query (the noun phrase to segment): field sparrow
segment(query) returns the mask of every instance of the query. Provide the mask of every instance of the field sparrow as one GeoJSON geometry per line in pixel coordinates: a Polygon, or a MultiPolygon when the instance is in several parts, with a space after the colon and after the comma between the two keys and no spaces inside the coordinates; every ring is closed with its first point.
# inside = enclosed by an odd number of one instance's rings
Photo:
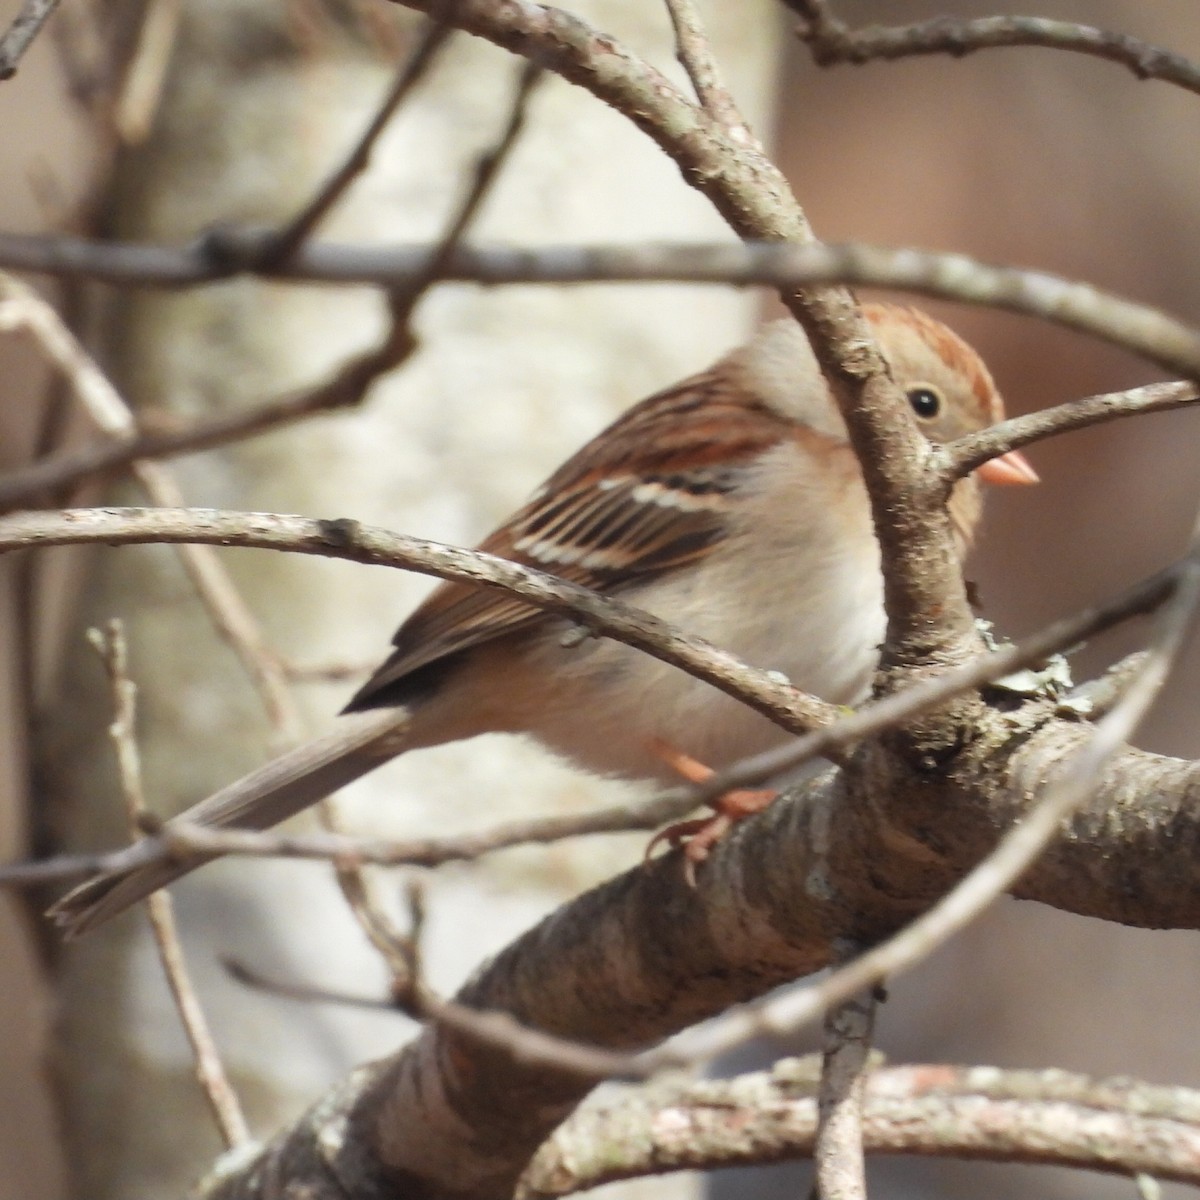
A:
{"type": "MultiPolygon", "coordinates": [[[[480,548],[628,600],[762,667],[782,671],[797,687],[842,704],[861,698],[869,684],[885,629],[879,555],[861,475],[838,410],[800,327],[782,319],[709,369],[636,405],[562,465],[521,509],[482,543],[480,548]]],[[[750,709],[671,666],[609,639],[573,636],[572,623],[495,590],[443,582],[400,628],[391,655],[352,698],[333,733],[270,762],[187,812],[186,819],[216,826],[269,827],[402,752],[495,731],[526,732],[578,765],[602,775],[674,781],[664,745],[716,769],[780,743],[788,735],[750,709]]],[[[948,328],[916,310],[877,303],[863,310],[921,427],[933,442],[946,442],[1003,418],[1002,401],[980,357],[948,328]]],[[[58,903],[53,915],[71,934],[85,931],[188,870],[148,844],[139,865],[86,882],[58,903]]],[[[968,547],[982,506],[976,477],[957,483],[948,503],[960,552],[968,547]]],[[[1012,452],[979,468],[977,477],[1002,484],[1037,481],[1022,456],[1012,452]]]]}

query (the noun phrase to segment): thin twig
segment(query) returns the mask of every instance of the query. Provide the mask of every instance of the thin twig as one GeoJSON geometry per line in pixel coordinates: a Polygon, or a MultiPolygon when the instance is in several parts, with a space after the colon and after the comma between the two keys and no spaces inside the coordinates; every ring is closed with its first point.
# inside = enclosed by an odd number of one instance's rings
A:
{"type": "MultiPolygon", "coordinates": [[[[333,862],[337,883],[348,908],[372,946],[380,956],[393,981],[406,979],[409,957],[406,951],[406,940],[389,916],[380,893],[360,861],[334,858],[333,862]]],[[[340,813],[334,797],[326,797],[318,807],[318,815],[331,836],[339,836],[341,825],[340,813]]]]}
{"type": "Polygon", "coordinates": [[[395,1006],[389,996],[369,996],[332,989],[293,980],[285,980],[265,973],[241,960],[224,955],[219,961],[233,979],[247,987],[275,996],[307,1003],[326,1003],[375,1011],[394,1011],[395,1006]]]}
{"type": "Polygon", "coordinates": [[[393,292],[391,304],[394,323],[407,323],[417,302],[432,285],[446,277],[447,266],[455,257],[467,232],[484,204],[524,130],[530,101],[545,72],[534,62],[526,62],[519,68],[506,122],[494,146],[482,154],[476,162],[471,183],[427,260],[411,281],[393,292]]]}
{"type": "Polygon", "coordinates": [[[935,449],[935,455],[942,458],[941,469],[947,482],[962,477],[997,455],[1052,437],[1129,416],[1174,410],[1200,403],[1200,391],[1194,383],[1181,381],[1158,383],[1113,393],[1100,394],[1065,402],[1048,409],[1010,419],[935,449]]]}
{"type": "Polygon", "coordinates": [[[331,862],[340,866],[432,867],[455,861],[470,861],[496,851],[522,845],[544,845],[575,837],[653,829],[692,810],[724,777],[716,777],[702,789],[678,788],[652,798],[575,814],[556,814],[505,823],[476,833],[395,841],[348,836],[334,833],[296,834],[237,829],[216,829],[175,819],[138,843],[138,852],[126,848],[107,854],[65,855],[35,862],[0,864],[0,886],[31,886],[118,870],[129,865],[130,856],[141,858],[157,843],[162,853],[181,860],[206,859],[215,855],[274,857],[331,862]]]}
{"type": "MultiPolygon", "coordinates": [[[[397,73],[388,91],[368,125],[343,162],[332,172],[302,209],[284,226],[268,238],[262,248],[264,266],[286,262],[311,235],[356,179],[368,168],[376,143],[394,114],[429,72],[442,48],[455,31],[441,12],[436,12],[426,23],[416,47],[397,73]]],[[[452,2],[442,7],[452,8],[452,2]]]]}
{"type": "Polygon", "coordinates": [[[378,666],[379,656],[377,654],[370,659],[361,661],[295,662],[284,659],[282,665],[288,679],[294,684],[316,684],[343,683],[349,680],[364,678],[378,666]]]}
{"type": "MultiPolygon", "coordinates": [[[[219,634],[230,644],[256,688],[278,742],[284,745],[297,743],[302,734],[300,715],[278,656],[269,647],[257,621],[211,547],[181,544],[177,549],[183,566],[219,634]]],[[[119,393],[58,317],[52,308],[17,281],[0,275],[0,292],[4,305],[15,306],[39,338],[50,358],[66,375],[95,424],[108,436],[128,442],[135,427],[132,413],[119,393]]],[[[370,940],[393,967],[398,960],[391,949],[396,939],[384,910],[358,866],[337,863],[337,879],[348,904],[370,940]]],[[[132,471],[152,500],[162,507],[181,507],[183,499],[173,478],[163,465],[135,460],[132,471]]],[[[338,819],[333,800],[326,798],[319,811],[327,827],[337,830],[338,819]]]]}
{"type": "MultiPolygon", "coordinates": [[[[147,897],[146,906],[163,969],[193,1053],[197,1079],[207,1099],[227,1148],[242,1146],[252,1140],[238,1098],[230,1082],[189,973],[179,940],[170,897],[164,890],[147,897]]],[[[131,832],[136,835],[146,813],[139,756],[135,735],[136,713],[136,687],[128,673],[127,648],[121,623],[113,620],[103,632],[94,628],[88,633],[109,674],[115,716],[109,730],[116,753],[119,775],[131,832]]]]}
{"type": "Polygon", "coordinates": [[[734,656],[700,639],[682,634],[667,623],[620,601],[514,562],[479,551],[444,546],[428,540],[403,536],[348,520],[318,520],[273,514],[228,513],[202,509],[94,509],[10,513],[0,518],[0,551],[27,547],[95,542],[130,544],[190,542],[281,550],[403,568],[471,584],[499,586],[546,610],[568,614],[587,628],[638,647],[742,700],[793,733],[832,722],[842,710],[793,687],[774,674],[749,667],[734,656]]]}
{"type": "Polygon", "coordinates": [[[313,1002],[347,1003],[360,1007],[392,1007],[419,1021],[440,1023],[468,1039],[505,1054],[517,1063],[544,1066],[590,1078],[622,1077],[621,1067],[629,1063],[629,1058],[523,1026],[507,1012],[477,1010],[443,998],[426,983],[422,967],[421,942],[425,915],[423,890],[418,881],[411,881],[409,889],[410,933],[388,948],[400,959],[392,973],[393,991],[389,1001],[377,1000],[295,982],[274,980],[237,962],[226,961],[227,968],[244,983],[295,999],[313,1002]]]}
{"type": "MultiPolygon", "coordinates": [[[[409,997],[403,1007],[404,1014],[421,1021],[442,1023],[465,1038],[506,1054],[515,1062],[549,1067],[591,1079],[642,1078],[636,1068],[631,1075],[626,1071],[632,1062],[631,1058],[557,1037],[522,1025],[505,1012],[476,1010],[439,997],[424,987],[418,998],[409,997]]],[[[397,1010],[395,997],[369,997],[306,983],[275,978],[236,960],[225,959],[224,964],[234,978],[248,986],[282,997],[308,1003],[326,1003],[378,1010],[397,1010]]]]}
{"type": "Polygon", "coordinates": [[[665,0],[675,34],[677,58],[686,73],[700,103],[709,114],[727,128],[733,136],[749,138],[753,136],[725,82],[698,10],[693,0],[665,0]]]}
{"type": "Polygon", "coordinates": [[[35,39],[43,26],[58,5],[59,0],[25,0],[20,12],[0,39],[0,81],[8,79],[15,75],[19,61],[35,39]]]}
{"type": "Polygon", "coordinates": [[[130,59],[113,107],[113,124],[120,139],[127,146],[141,145],[153,129],[178,35],[183,13],[182,0],[150,0],[143,15],[135,49],[130,59]]]}
{"type": "MultiPolygon", "coordinates": [[[[179,558],[217,631],[232,648],[258,692],[274,730],[281,739],[295,739],[299,734],[299,718],[277,658],[269,649],[259,626],[212,549],[195,545],[178,548],[179,558]]],[[[123,445],[136,438],[136,423],[127,402],[46,301],[13,277],[0,273],[0,328],[25,327],[32,332],[48,358],[68,382],[87,414],[105,436],[123,445]]],[[[157,463],[134,461],[133,472],[149,497],[161,507],[181,507],[184,499],[169,472],[157,463]]]]}
{"type": "Polygon", "coordinates": [[[161,458],[215,447],[256,434],[283,427],[317,414],[358,405],[377,378],[401,365],[417,346],[409,325],[415,306],[430,287],[443,278],[446,266],[457,255],[460,243],[522,131],[529,101],[540,72],[528,66],[520,72],[508,120],[496,146],[481,157],[472,182],[434,249],[424,251],[419,265],[392,289],[389,326],[378,344],[348,360],[324,383],[244,409],[205,419],[186,429],[142,432],[118,441],[70,449],[0,477],[0,511],[5,511],[90,476],[116,470],[140,459],[161,458]]]}
{"type": "MultiPolygon", "coordinates": [[[[268,643],[261,626],[212,548],[199,546],[179,547],[181,562],[204,608],[218,633],[233,650],[258,695],[278,745],[295,744],[304,733],[300,713],[291,695],[286,675],[278,657],[268,643]]],[[[159,463],[134,463],[134,474],[155,504],[165,508],[183,506],[184,499],[174,479],[159,463]]]]}
{"type": "Polygon", "coordinates": [[[1165,81],[1200,95],[1200,63],[1123,33],[1073,22],[1028,16],[993,16],[970,19],[943,17],[907,25],[891,26],[874,25],[856,29],[833,17],[825,0],[786,0],[789,6],[808,21],[797,30],[819,65],[863,64],[876,59],[893,60],[919,55],[947,55],[957,58],[982,50],[1006,47],[1039,47],[1074,52],[1111,61],[1127,67],[1138,79],[1165,81]]]}
{"type": "Polygon", "coordinates": [[[289,393],[251,407],[188,422],[173,430],[145,430],[129,441],[105,441],[68,449],[0,475],[0,512],[35,504],[47,496],[87,479],[112,473],[139,459],[161,459],[213,448],[286,426],[318,414],[356,405],[378,373],[371,351],[367,370],[363,370],[364,356],[357,355],[337,370],[329,380],[297,393],[289,393]]]}

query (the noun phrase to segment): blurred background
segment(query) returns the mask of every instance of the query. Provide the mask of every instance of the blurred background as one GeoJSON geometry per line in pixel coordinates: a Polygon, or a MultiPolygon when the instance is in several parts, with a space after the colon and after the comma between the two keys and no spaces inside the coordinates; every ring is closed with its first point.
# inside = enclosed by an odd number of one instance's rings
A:
{"type": "MultiPolygon", "coordinates": [[[[791,19],[768,3],[707,7],[736,92],[776,150],[820,237],[964,250],[986,261],[1047,268],[1200,321],[1200,284],[1192,264],[1200,189],[1200,98],[1093,59],[1027,48],[819,71],[790,36],[791,19]]],[[[684,287],[475,290],[445,286],[420,311],[421,353],[356,412],[178,464],[189,503],[355,517],[449,541],[475,541],[565,454],[625,405],[738,341],[771,300],[684,287]]],[[[0,186],[6,230],[69,229],[182,242],[212,220],[286,217],[348,145],[413,38],[411,21],[362,1],[163,3],[174,23],[161,93],[144,136],[117,129],[103,65],[131,53],[110,30],[139,28],[141,5],[64,6],[13,80],[0,84],[0,186]]],[[[0,738],[0,854],[121,837],[103,728],[108,702],[80,627],[120,614],[131,626],[151,794],[178,807],[265,755],[272,736],[245,681],[189,596],[169,551],[139,550],[0,562],[0,738]]],[[[174,1022],[138,921],[63,953],[45,939],[32,902],[0,896],[0,1197],[155,1196],[185,1180],[214,1150],[174,1022]],[[145,1123],[170,1111],[170,1136],[146,1138],[145,1123]]],[[[1200,1085],[1200,1042],[1194,1028],[1200,966],[1194,934],[1127,930],[1009,901],[890,990],[876,1042],[892,1059],[1044,1067],[1200,1085]]],[[[1107,426],[1033,448],[1042,486],[995,496],[972,568],[988,615],[1010,637],[1101,598],[1179,555],[1193,523],[1200,415],[1186,412],[1107,426]]],[[[204,994],[257,1128],[268,1131],[365,1056],[384,1053],[408,1034],[400,1020],[302,1008],[230,985],[215,956],[234,952],[289,973],[369,992],[382,978],[314,867],[238,862],[207,872],[179,891],[183,926],[204,994]]],[[[377,296],[238,283],[180,295],[52,288],[136,405],[191,415],[254,402],[318,378],[382,327],[377,296]]],[[[478,237],[516,241],[722,237],[720,224],[646,142],[580,92],[549,80],[531,106],[529,134],[485,211],[478,237]]],[[[493,141],[512,81],[506,56],[462,38],[413,101],[325,234],[349,241],[415,240],[437,231],[475,154],[493,141]]],[[[349,800],[354,825],[394,832],[479,826],[504,816],[597,802],[612,793],[522,747],[489,744],[424,754],[349,800]]],[[[226,555],[239,584],[284,654],[298,662],[369,661],[426,583],[358,568],[226,555]]],[[[634,860],[640,841],[516,853],[440,875],[432,897],[431,959],[437,982],[447,987],[553,903],[634,860]]],[[[983,353],[1015,413],[1160,377],[1140,362],[1076,335],[1003,314],[932,305],[983,353]]],[[[1106,26],[1200,59],[1200,11],[1190,0],[891,4],[846,0],[836,10],[849,23],[1018,11],[1106,26]]],[[[887,1196],[1127,1197],[1130,1183],[1049,1169],[874,1160],[870,1179],[887,1196]]],[[[90,432],[24,337],[0,337],[0,467],[14,466],[90,432]]],[[[1147,749],[1195,758],[1198,661],[1192,646],[1137,741],[1147,749]]],[[[670,69],[666,19],[655,6],[599,0],[579,10],[670,69]]],[[[708,1185],[718,1197],[797,1195],[805,1167],[721,1174],[708,1185]]],[[[1140,644],[1135,626],[1075,656],[1078,679],[1140,644]]],[[[300,702],[317,728],[349,685],[305,689],[300,702]]],[[[802,1043],[747,1052],[722,1070],[760,1065],[802,1043]]],[[[81,495],[130,503],[137,493],[121,487],[81,495]]],[[[0,24],[19,7],[1,0],[0,24]]]]}

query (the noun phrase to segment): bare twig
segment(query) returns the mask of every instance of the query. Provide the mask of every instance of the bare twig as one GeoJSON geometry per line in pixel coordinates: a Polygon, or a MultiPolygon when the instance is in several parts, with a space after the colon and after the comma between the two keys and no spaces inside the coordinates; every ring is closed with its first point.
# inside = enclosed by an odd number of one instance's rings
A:
{"type": "MultiPolygon", "coordinates": [[[[196,545],[179,545],[178,550],[182,564],[216,628],[234,650],[258,692],[278,741],[284,744],[296,743],[302,734],[300,717],[279,659],[268,646],[257,621],[211,547],[196,545]]],[[[49,306],[18,281],[0,277],[0,295],[5,305],[14,306],[39,337],[48,354],[69,380],[97,426],[111,437],[127,442],[133,435],[134,423],[131,411],[110,382],[49,306]]],[[[400,961],[393,948],[397,939],[382,906],[373,895],[371,885],[357,866],[337,863],[337,880],[351,909],[371,941],[393,967],[400,961]]],[[[172,476],[160,464],[135,460],[132,471],[151,498],[162,507],[180,507],[183,499],[172,476]]],[[[326,798],[319,811],[327,826],[337,830],[338,818],[332,801],[326,798]]]]}
{"type": "MultiPolygon", "coordinates": [[[[95,425],[108,437],[124,445],[136,437],[136,424],[126,401],[49,305],[18,280],[0,274],[0,328],[26,327],[34,334],[49,360],[60,370],[95,425]]],[[[257,690],[277,735],[291,739],[299,735],[299,720],[276,656],[269,650],[257,622],[210,548],[193,545],[179,548],[179,558],[219,634],[230,644],[257,690]]],[[[134,474],[153,502],[164,507],[181,507],[183,500],[176,483],[162,465],[148,462],[134,462],[134,474]]]]}
{"type": "Polygon", "coordinates": [[[25,0],[20,12],[0,39],[0,81],[8,79],[15,75],[19,61],[37,36],[45,23],[58,5],[59,0],[25,0]]]}
{"type": "MultiPolygon", "coordinates": [[[[194,1057],[197,1079],[208,1101],[227,1148],[243,1146],[251,1140],[242,1110],[227,1074],[187,968],[175,924],[172,901],[164,890],[147,897],[146,905],[160,959],[194,1057]]],[[[136,687],[129,675],[126,644],[121,624],[113,620],[103,632],[93,629],[89,635],[108,672],[113,695],[114,719],[110,727],[131,831],[136,836],[146,812],[142,786],[140,762],[135,736],[136,708],[136,687]]]]}
{"type": "Polygon", "coordinates": [[[892,60],[919,55],[943,54],[957,58],[982,50],[1006,47],[1040,47],[1074,52],[1111,61],[1127,67],[1138,79],[1165,81],[1200,95],[1200,64],[1126,34],[1067,21],[1028,16],[992,16],[973,19],[937,18],[928,21],[892,27],[877,25],[854,29],[832,16],[826,0],[786,0],[789,6],[807,20],[798,30],[799,37],[808,44],[815,62],[824,66],[849,63],[860,65],[876,59],[892,60]]]}
{"type": "Polygon", "coordinates": [[[358,661],[296,662],[283,660],[283,668],[290,681],[295,684],[312,684],[341,683],[354,679],[364,678],[378,666],[378,654],[370,659],[358,661]]]}
{"type": "MultiPolygon", "coordinates": [[[[589,1079],[626,1078],[630,1058],[556,1037],[521,1025],[505,1012],[476,1010],[438,997],[424,987],[417,998],[410,994],[402,1007],[405,1014],[415,1019],[441,1023],[467,1039],[503,1053],[521,1064],[546,1066],[589,1079]]],[[[276,979],[235,960],[226,959],[224,964],[237,981],[271,994],[308,1003],[328,1003],[377,1010],[398,1008],[394,997],[368,997],[300,982],[276,979]]],[[[635,1070],[629,1078],[640,1078],[641,1074],[635,1070]]]]}
{"type": "Polygon", "coordinates": [[[260,251],[264,266],[286,262],[311,235],[357,177],[368,168],[376,143],[394,114],[425,77],[454,30],[440,12],[435,12],[427,23],[413,52],[398,71],[388,91],[368,125],[345,159],[327,178],[304,207],[283,227],[265,237],[260,251]]]}
{"type": "Polygon", "coordinates": [[[27,505],[89,477],[102,475],[127,467],[136,460],[160,459],[212,448],[286,426],[314,415],[357,404],[377,372],[364,371],[361,357],[357,356],[337,370],[332,378],[312,388],[265,401],[254,407],[219,414],[167,431],[141,431],[131,440],[99,442],[65,450],[0,476],[0,512],[27,505]]]}
{"type": "MultiPolygon", "coordinates": [[[[303,734],[301,719],[279,659],[267,642],[261,626],[211,547],[194,546],[180,547],[181,562],[194,588],[219,635],[230,645],[255,689],[272,728],[276,741],[283,745],[295,743],[303,734]]],[[[174,479],[159,463],[140,462],[134,465],[134,474],[155,503],[163,507],[182,507],[184,499],[174,479]]]]}
{"type": "Polygon", "coordinates": [[[204,859],[216,855],[275,857],[332,862],[340,866],[431,867],[454,861],[468,861],[513,846],[549,844],[572,837],[653,829],[692,810],[713,787],[725,787],[722,775],[700,789],[679,788],[645,800],[568,815],[558,814],[506,823],[476,833],[395,841],[354,837],[333,833],[307,835],[234,829],[220,830],[176,820],[140,841],[137,853],[127,848],[107,854],[65,855],[36,862],[0,864],[0,886],[31,886],[119,869],[128,865],[130,855],[144,855],[149,845],[159,844],[162,853],[172,857],[204,859]]]}
{"type": "Polygon", "coordinates": [[[127,145],[138,145],[148,137],[153,128],[182,18],[182,0],[150,0],[143,15],[136,46],[128,65],[113,107],[113,122],[119,138],[127,145]]]}
{"type": "MultiPolygon", "coordinates": [[[[743,244],[609,246],[459,247],[444,265],[442,280],[488,284],[641,281],[755,285],[789,288],[825,283],[883,287],[1036,316],[1118,345],[1183,376],[1200,376],[1200,333],[1159,310],[1047,272],[990,265],[962,254],[873,246],[860,243],[789,245],[753,241],[743,244]]],[[[256,266],[261,233],[225,230],[189,248],[91,242],[77,238],[0,234],[0,266],[36,273],[155,287],[193,286],[243,273],[327,283],[369,283],[398,288],[418,275],[428,261],[428,246],[365,248],[330,244],[304,245],[290,262],[264,272],[256,266]]]]}
{"type": "Polygon", "coordinates": [[[293,516],[227,513],[201,509],[109,509],[17,512],[0,518],[0,551],[37,546],[93,542],[131,544],[188,542],[282,550],[415,570],[462,582],[503,587],[540,608],[568,614],[588,628],[640,648],[737,697],[794,733],[834,720],[841,710],[798,690],[772,673],[756,670],[698,638],[686,636],[659,619],[619,601],[490,554],[441,545],[344,520],[314,520],[293,516]]]}
{"type": "Polygon", "coordinates": [[[589,1078],[623,1077],[621,1068],[629,1064],[628,1057],[557,1037],[523,1025],[504,1012],[476,1010],[439,996],[426,982],[422,968],[421,943],[425,913],[423,891],[418,881],[411,881],[408,895],[411,923],[410,933],[387,947],[389,960],[393,955],[397,958],[392,974],[392,996],[387,1000],[351,995],[306,984],[271,979],[233,960],[225,964],[240,981],[290,998],[311,1002],[343,1003],[363,1007],[398,1009],[416,1020],[440,1023],[463,1037],[504,1054],[517,1063],[548,1067],[589,1078]]]}
{"type": "Polygon", "coordinates": [[[1119,392],[1096,395],[1065,402],[1048,409],[1010,419],[937,449],[943,460],[943,470],[947,481],[962,477],[997,455],[1058,435],[1133,415],[1173,410],[1200,402],[1200,389],[1192,382],[1170,382],[1153,384],[1119,392]]]}
{"type": "Polygon", "coordinates": [[[494,146],[479,157],[469,186],[436,245],[415,277],[402,287],[395,289],[392,300],[393,321],[406,324],[417,302],[434,283],[445,278],[448,265],[455,257],[467,232],[477,216],[525,128],[529,104],[543,75],[542,67],[531,61],[520,68],[510,103],[508,118],[494,146]]]}
{"type": "Polygon", "coordinates": [[[389,996],[370,996],[322,987],[293,980],[287,980],[269,975],[239,959],[223,955],[221,964],[233,979],[247,987],[275,996],[306,1003],[326,1003],[375,1011],[394,1010],[395,1006],[389,996]]]}
{"type": "Polygon", "coordinates": [[[71,449],[0,477],[0,512],[87,477],[126,466],[139,459],[161,458],[213,447],[290,424],[316,414],[356,406],[379,376],[399,367],[417,345],[408,325],[414,308],[426,291],[444,276],[447,264],[456,256],[460,242],[522,131],[529,101],[539,73],[534,67],[520,72],[508,121],[495,147],[481,158],[471,185],[448,222],[446,232],[432,250],[424,249],[419,264],[391,289],[389,328],[377,345],[349,359],[324,383],[238,411],[219,415],[178,430],[141,432],[109,443],[71,449]]]}
{"type": "Polygon", "coordinates": [[[748,139],[753,136],[724,80],[719,64],[714,56],[708,36],[693,0],[665,0],[675,34],[677,58],[684,69],[702,107],[730,131],[731,135],[748,139]]]}

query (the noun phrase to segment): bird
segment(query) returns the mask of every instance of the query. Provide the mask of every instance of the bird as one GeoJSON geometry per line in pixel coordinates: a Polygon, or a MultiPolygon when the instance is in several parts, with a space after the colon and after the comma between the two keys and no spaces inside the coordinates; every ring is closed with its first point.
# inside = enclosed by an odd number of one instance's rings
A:
{"type": "MultiPolygon", "coordinates": [[[[479,549],[626,600],[830,702],[849,704],[866,695],[886,630],[880,557],[863,478],[843,418],[800,325],[784,318],[765,324],[749,342],[704,370],[637,403],[563,463],[519,510],[480,544],[479,549]]],[[[760,714],[674,667],[616,641],[588,635],[569,617],[540,610],[508,592],[443,581],[398,628],[390,654],[351,698],[329,734],[286,753],[218,791],[178,818],[212,827],[268,828],[404,752],[493,732],[528,733],[558,755],[599,776],[672,783],[683,762],[717,770],[782,743],[789,736],[760,714]]],[[[933,444],[944,444],[1003,419],[1003,401],[981,357],[948,327],[916,308],[869,302],[861,310],[919,427],[933,444]]],[[[81,883],[49,911],[68,937],[88,931],[201,863],[172,861],[152,838],[132,848],[125,866],[81,883]]],[[[947,502],[956,547],[965,556],[982,511],[980,483],[1029,484],[1038,479],[1024,455],[1013,450],[982,465],[952,488],[947,502]]]]}

